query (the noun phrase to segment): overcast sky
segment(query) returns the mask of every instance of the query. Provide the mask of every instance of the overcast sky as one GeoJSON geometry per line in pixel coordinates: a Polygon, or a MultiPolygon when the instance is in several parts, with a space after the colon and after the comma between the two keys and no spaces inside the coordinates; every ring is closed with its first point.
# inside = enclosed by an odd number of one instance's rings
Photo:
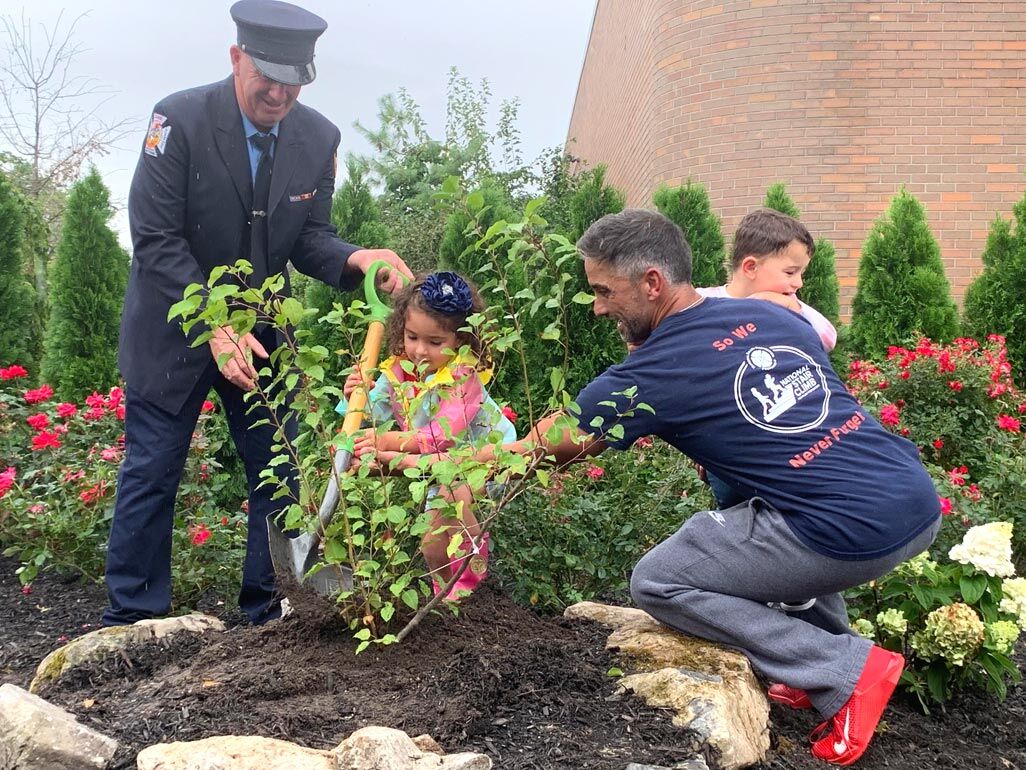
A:
{"type": "MultiPolygon", "coordinates": [[[[448,71],[453,65],[475,83],[486,77],[493,95],[493,117],[501,100],[516,97],[521,101],[519,126],[526,160],[565,140],[596,0],[392,0],[383,3],[366,0],[294,0],[327,20],[329,27],[316,46],[317,81],[304,88],[299,100],[319,110],[341,128],[343,153],[369,149],[352,126],[355,119],[376,128],[377,98],[405,87],[421,107],[432,137],[443,135],[448,71]]],[[[118,207],[122,209],[153,104],[168,93],[218,80],[230,74],[228,47],[236,38],[227,0],[175,0],[171,2],[144,2],[140,0],[32,0],[0,0],[0,13],[52,25],[63,9],[65,25],[83,11],[89,11],[77,24],[75,38],[85,49],[78,59],[78,73],[90,76],[116,92],[102,111],[109,118],[132,118],[138,127],[118,150],[95,161],[118,207]]],[[[112,223],[127,246],[127,219],[121,210],[112,223]]]]}

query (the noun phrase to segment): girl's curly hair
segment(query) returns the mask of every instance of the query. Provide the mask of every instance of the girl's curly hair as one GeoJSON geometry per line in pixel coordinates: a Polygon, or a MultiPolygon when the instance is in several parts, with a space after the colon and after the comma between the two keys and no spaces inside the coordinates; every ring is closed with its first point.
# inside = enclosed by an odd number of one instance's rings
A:
{"type": "Polygon", "coordinates": [[[477,288],[469,281],[464,279],[470,291],[471,307],[466,312],[444,313],[435,309],[428,304],[421,291],[428,275],[421,275],[405,286],[392,300],[392,309],[386,324],[386,343],[392,356],[403,356],[405,345],[405,324],[408,311],[413,308],[428,315],[446,329],[456,335],[459,348],[466,344],[478,360],[478,368],[488,368],[491,364],[490,355],[483,342],[478,335],[464,328],[470,315],[486,312],[486,305],[477,288]]]}

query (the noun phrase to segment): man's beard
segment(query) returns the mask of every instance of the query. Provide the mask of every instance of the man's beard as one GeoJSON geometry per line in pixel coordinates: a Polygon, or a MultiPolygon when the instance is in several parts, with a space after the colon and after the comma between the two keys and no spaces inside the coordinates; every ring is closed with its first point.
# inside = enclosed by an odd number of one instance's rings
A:
{"type": "Polygon", "coordinates": [[[646,323],[638,319],[624,319],[622,318],[617,321],[617,330],[621,337],[627,345],[638,346],[642,344],[647,340],[651,333],[651,327],[646,323]]]}

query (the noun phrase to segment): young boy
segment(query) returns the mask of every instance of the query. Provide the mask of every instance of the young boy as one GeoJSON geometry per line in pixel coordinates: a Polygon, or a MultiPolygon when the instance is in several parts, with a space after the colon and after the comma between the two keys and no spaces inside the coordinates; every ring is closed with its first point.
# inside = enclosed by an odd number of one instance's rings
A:
{"type": "MultiPolygon", "coordinates": [[[[807,228],[796,219],[771,209],[759,209],[746,215],[741,221],[735,234],[732,256],[732,275],[728,284],[719,287],[695,288],[699,294],[707,297],[754,298],[772,301],[797,313],[809,322],[820,338],[825,351],[830,352],[836,344],[837,332],[829,320],[816,310],[799,299],[795,294],[802,286],[802,276],[815,252],[815,244],[807,228]]],[[[732,507],[746,498],[713,474],[705,474],[720,510],[732,507]]]]}
{"type": "Polygon", "coordinates": [[[700,295],[712,297],[755,298],[773,301],[799,314],[810,323],[819,336],[826,351],[831,351],[836,344],[837,332],[828,319],[798,298],[795,293],[803,286],[802,276],[815,252],[815,244],[807,228],[798,220],[771,209],[759,209],[744,216],[735,234],[732,255],[732,275],[728,284],[718,287],[696,288],[700,295]]]}

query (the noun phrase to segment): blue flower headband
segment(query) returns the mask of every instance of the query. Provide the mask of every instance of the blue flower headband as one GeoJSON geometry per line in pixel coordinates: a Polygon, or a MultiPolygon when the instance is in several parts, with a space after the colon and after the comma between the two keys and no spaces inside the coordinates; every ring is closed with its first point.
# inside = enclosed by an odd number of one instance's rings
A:
{"type": "Polygon", "coordinates": [[[431,309],[447,315],[466,314],[472,309],[473,301],[471,290],[466,281],[458,273],[445,271],[429,274],[425,279],[419,290],[425,302],[431,309]]]}

